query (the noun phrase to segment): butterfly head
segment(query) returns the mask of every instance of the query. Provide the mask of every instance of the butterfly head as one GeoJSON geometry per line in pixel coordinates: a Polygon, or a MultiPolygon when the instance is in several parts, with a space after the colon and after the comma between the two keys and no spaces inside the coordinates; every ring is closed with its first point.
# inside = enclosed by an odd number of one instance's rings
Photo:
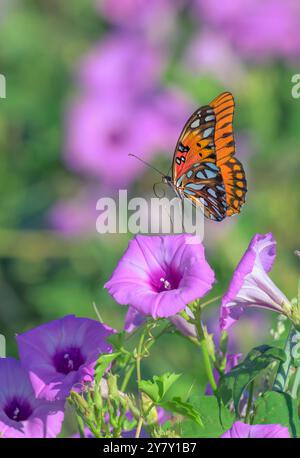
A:
{"type": "Polygon", "coordinates": [[[164,176],[162,177],[162,181],[164,184],[168,184],[171,185],[172,181],[172,178],[169,176],[164,176]]]}
{"type": "MultiPolygon", "coordinates": [[[[172,187],[172,178],[169,176],[163,175],[162,177],[162,181],[163,184],[167,184],[172,187]]],[[[160,182],[153,184],[153,189],[155,196],[159,198],[163,198],[165,195],[165,191],[163,191],[163,195],[158,195],[156,191],[156,185],[160,184],[162,182],[160,182]]]]}

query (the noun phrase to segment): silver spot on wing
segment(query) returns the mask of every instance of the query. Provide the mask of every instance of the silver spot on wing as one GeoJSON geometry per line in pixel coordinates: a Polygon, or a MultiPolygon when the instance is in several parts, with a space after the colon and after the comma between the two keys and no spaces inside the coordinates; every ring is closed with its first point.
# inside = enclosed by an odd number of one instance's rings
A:
{"type": "Polygon", "coordinates": [[[193,121],[190,125],[190,128],[195,129],[193,128],[198,128],[200,125],[200,120],[198,117],[197,119],[193,121]]]}
{"type": "Polygon", "coordinates": [[[204,130],[203,134],[203,138],[207,138],[208,137],[213,133],[214,129],[213,127],[209,128],[208,128],[204,130]]]}

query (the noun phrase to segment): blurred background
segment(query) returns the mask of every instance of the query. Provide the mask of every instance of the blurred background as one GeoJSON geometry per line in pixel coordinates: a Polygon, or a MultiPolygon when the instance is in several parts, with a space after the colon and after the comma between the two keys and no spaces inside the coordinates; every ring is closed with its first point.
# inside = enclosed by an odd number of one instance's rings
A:
{"type": "MultiPolygon", "coordinates": [[[[234,124],[238,158],[243,162],[247,174],[248,188],[247,201],[240,214],[221,223],[207,223],[205,241],[208,261],[216,272],[218,281],[208,299],[225,291],[233,271],[254,233],[272,231],[278,243],[278,256],[271,276],[288,297],[295,297],[299,272],[299,259],[293,253],[299,246],[299,188],[300,100],[292,97],[292,76],[299,71],[300,45],[300,3],[296,0],[136,0],[0,0],[0,73],[6,77],[6,98],[0,99],[0,295],[0,332],[6,336],[8,355],[17,355],[14,334],[70,313],[97,319],[93,302],[106,323],[121,330],[126,308],[114,303],[103,287],[131,238],[130,234],[103,236],[96,233],[96,202],[102,196],[114,196],[119,188],[127,188],[130,196],[153,196],[152,185],[161,179],[155,172],[129,157],[134,152],[167,174],[178,137],[187,118],[199,105],[206,104],[223,90],[233,91],[236,102],[234,124]]],[[[172,370],[189,374],[181,382],[183,393],[195,382],[204,384],[198,350],[179,336],[163,337],[143,368],[145,375],[172,370]]],[[[258,312],[240,321],[233,332],[231,345],[243,353],[268,339],[274,315],[258,312]]],[[[218,306],[209,308],[208,321],[210,331],[218,326],[218,306]]]]}

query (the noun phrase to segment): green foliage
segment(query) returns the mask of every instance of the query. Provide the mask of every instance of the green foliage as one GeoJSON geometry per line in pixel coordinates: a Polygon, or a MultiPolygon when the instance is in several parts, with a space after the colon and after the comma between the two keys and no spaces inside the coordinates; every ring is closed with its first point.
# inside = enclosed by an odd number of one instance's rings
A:
{"type": "Polygon", "coordinates": [[[152,381],[148,380],[142,380],[138,385],[139,389],[146,394],[147,394],[152,401],[157,404],[161,402],[169,389],[181,376],[181,374],[166,373],[160,376],[154,376],[152,381]]]}
{"type": "Polygon", "coordinates": [[[110,365],[120,354],[121,353],[117,352],[115,353],[107,354],[103,354],[99,357],[95,367],[95,380],[96,384],[98,384],[103,376],[110,365]]]}
{"type": "Polygon", "coordinates": [[[229,373],[222,376],[219,385],[219,393],[225,405],[233,398],[235,410],[237,414],[240,400],[243,393],[249,383],[253,380],[274,361],[279,362],[284,362],[286,358],[285,352],[281,349],[266,345],[262,345],[251,350],[246,357],[243,362],[234,367],[229,373]]]}
{"type": "Polygon", "coordinates": [[[194,422],[201,427],[203,424],[201,417],[201,416],[190,402],[183,401],[180,397],[175,397],[170,400],[166,401],[162,401],[158,403],[160,406],[174,414],[178,414],[183,416],[186,417],[194,422]]]}
{"type": "Polygon", "coordinates": [[[297,403],[289,394],[272,391],[269,391],[262,394],[255,403],[253,422],[255,424],[279,424],[283,426],[287,426],[292,437],[300,438],[300,422],[297,403]]]}
{"type": "Polygon", "coordinates": [[[229,410],[219,403],[217,398],[213,396],[201,396],[197,395],[192,397],[189,402],[200,415],[202,422],[201,428],[195,421],[189,420],[184,420],[181,425],[182,432],[182,437],[196,438],[216,438],[221,436],[224,432],[230,428],[234,420],[234,415],[229,410]]]}
{"type": "Polygon", "coordinates": [[[180,397],[176,396],[171,399],[165,401],[165,396],[168,391],[173,384],[178,380],[181,374],[167,373],[160,376],[154,376],[152,381],[148,381],[142,380],[138,385],[139,389],[149,397],[155,405],[158,405],[174,414],[178,414],[186,417],[192,420],[201,426],[202,424],[201,417],[197,411],[196,411],[191,403],[182,400],[180,397]]]}

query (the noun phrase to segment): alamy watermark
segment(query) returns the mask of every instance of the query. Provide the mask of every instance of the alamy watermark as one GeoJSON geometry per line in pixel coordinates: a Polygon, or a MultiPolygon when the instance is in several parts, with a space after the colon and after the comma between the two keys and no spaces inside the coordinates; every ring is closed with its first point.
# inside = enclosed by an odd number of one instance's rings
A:
{"type": "Polygon", "coordinates": [[[6,98],[6,79],[4,75],[2,74],[0,74],[0,98],[6,98]]]}
{"type": "Polygon", "coordinates": [[[4,335],[0,334],[0,358],[5,358],[6,356],[6,340],[4,335]]]}
{"type": "Polygon", "coordinates": [[[300,74],[294,74],[291,79],[291,82],[294,84],[291,90],[292,97],[295,99],[296,99],[300,98],[300,74]]]}
{"type": "Polygon", "coordinates": [[[183,199],[176,197],[170,200],[166,197],[161,198],[155,197],[148,200],[142,197],[128,198],[127,190],[119,190],[118,198],[106,197],[100,198],[97,203],[96,208],[99,213],[96,223],[96,229],[99,234],[108,234],[125,233],[129,232],[133,234],[179,234],[184,233],[197,236],[197,241],[202,241],[204,234],[204,221],[203,204],[200,202],[198,207],[194,207],[189,199],[183,199]]]}
{"type": "Polygon", "coordinates": [[[292,349],[291,353],[294,360],[299,361],[300,359],[300,333],[295,333],[292,338],[292,346],[291,344],[292,349]]]}

